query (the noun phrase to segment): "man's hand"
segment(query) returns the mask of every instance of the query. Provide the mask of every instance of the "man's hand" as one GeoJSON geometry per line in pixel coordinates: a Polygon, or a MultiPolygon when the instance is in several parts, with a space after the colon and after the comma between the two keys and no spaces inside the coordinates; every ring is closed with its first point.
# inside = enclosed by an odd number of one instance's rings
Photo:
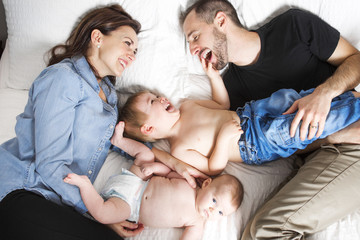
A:
{"type": "Polygon", "coordinates": [[[290,132],[290,136],[293,137],[295,136],[296,130],[302,120],[300,130],[300,140],[304,141],[308,132],[308,139],[312,139],[314,136],[319,137],[322,133],[324,129],[326,118],[329,112],[332,99],[329,95],[323,94],[317,94],[316,89],[313,93],[295,101],[291,107],[285,112],[282,114],[289,114],[294,113],[297,109],[298,111],[295,116],[291,125],[290,132]]]}
{"type": "Polygon", "coordinates": [[[108,226],[120,236],[124,238],[133,237],[135,236],[144,230],[144,226],[141,224],[132,223],[127,221],[124,221],[119,223],[113,224],[109,224],[108,226]]]}

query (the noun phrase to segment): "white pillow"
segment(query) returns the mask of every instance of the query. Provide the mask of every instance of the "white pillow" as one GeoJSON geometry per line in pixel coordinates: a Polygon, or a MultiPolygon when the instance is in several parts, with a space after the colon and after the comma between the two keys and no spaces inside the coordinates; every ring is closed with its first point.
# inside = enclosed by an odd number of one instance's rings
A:
{"type": "MultiPolygon", "coordinates": [[[[184,96],[183,89],[184,83],[188,77],[185,44],[185,39],[179,26],[178,22],[178,18],[181,6],[178,0],[167,1],[167,0],[160,1],[151,1],[152,3],[148,10],[154,18],[153,25],[149,28],[145,28],[139,35],[139,42],[138,53],[136,59],[117,81],[117,88],[120,92],[124,89],[128,92],[132,93],[138,91],[137,84],[149,89],[158,91],[161,95],[165,95],[176,104],[177,101],[184,96]]],[[[140,17],[140,22],[143,22],[140,17]]]]}
{"type": "Polygon", "coordinates": [[[6,88],[8,89],[0,89],[0,117],[1,115],[0,122],[0,144],[14,137],[15,137],[15,132],[16,116],[24,111],[24,107],[28,99],[28,91],[24,91],[12,89],[6,88]]]}
{"type": "Polygon", "coordinates": [[[10,78],[9,77],[9,54],[7,44],[5,44],[5,47],[0,60],[0,89],[5,88],[6,88],[6,79],[10,78]]]}
{"type": "MultiPolygon", "coordinates": [[[[178,18],[180,10],[193,0],[162,0],[154,1],[132,0],[79,0],[75,1],[69,0],[56,1],[38,0],[27,1],[21,0],[3,0],[8,28],[9,76],[5,81],[5,86],[17,89],[28,89],[33,81],[45,66],[44,55],[51,47],[66,40],[74,24],[83,13],[96,6],[112,3],[119,3],[136,19],[141,22],[143,32],[139,34],[139,54],[132,67],[125,72],[118,84],[118,89],[134,85],[144,85],[149,89],[158,89],[162,94],[166,93],[173,101],[179,97],[183,97],[182,86],[187,80],[187,73],[198,74],[204,74],[200,64],[196,58],[191,56],[185,43],[185,39],[178,24],[178,18]]],[[[324,2],[314,1],[292,0],[273,1],[263,0],[254,1],[250,0],[230,0],[238,11],[239,18],[246,28],[255,28],[282,12],[292,7],[299,7],[310,11],[320,16],[340,31],[344,37],[360,49],[360,32],[356,30],[360,21],[360,15],[357,11],[360,7],[360,1],[354,0],[341,1],[331,0],[324,2]]]]}
{"type": "Polygon", "coordinates": [[[336,0],[316,1],[292,0],[279,0],[275,1],[261,0],[254,1],[250,0],[243,0],[241,5],[237,5],[236,7],[238,11],[240,19],[242,19],[245,27],[252,29],[257,28],[276,16],[284,12],[290,8],[298,8],[310,11],[321,18],[339,31],[343,37],[344,37],[357,48],[360,49],[360,31],[357,30],[360,22],[360,16],[359,12],[360,6],[360,1],[356,0],[352,0],[340,1],[336,0]]]}
{"type": "Polygon", "coordinates": [[[7,45],[9,53],[9,76],[5,81],[5,86],[10,88],[19,89],[29,89],[30,85],[46,65],[44,58],[46,52],[52,47],[66,40],[78,18],[91,8],[100,5],[106,5],[112,3],[118,3],[124,7],[134,18],[141,22],[143,29],[150,28],[154,25],[156,8],[152,1],[132,0],[79,0],[75,1],[69,0],[50,1],[46,0],[33,0],[29,1],[19,0],[3,0],[5,11],[8,30],[8,38],[7,45]]]}

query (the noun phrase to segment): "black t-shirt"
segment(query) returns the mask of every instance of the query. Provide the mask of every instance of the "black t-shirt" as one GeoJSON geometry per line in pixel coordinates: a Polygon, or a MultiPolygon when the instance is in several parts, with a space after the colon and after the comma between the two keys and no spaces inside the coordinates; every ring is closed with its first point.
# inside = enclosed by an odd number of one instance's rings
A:
{"type": "Polygon", "coordinates": [[[291,9],[275,18],[265,25],[256,30],[260,37],[261,41],[261,51],[257,62],[248,66],[237,66],[230,62],[229,68],[223,76],[224,82],[230,97],[231,106],[231,110],[235,110],[251,100],[255,100],[268,97],[277,90],[283,88],[291,88],[298,91],[316,87],[332,75],[336,68],[325,61],[333,54],[338,43],[340,36],[339,32],[314,14],[296,9],[291,9]]]}

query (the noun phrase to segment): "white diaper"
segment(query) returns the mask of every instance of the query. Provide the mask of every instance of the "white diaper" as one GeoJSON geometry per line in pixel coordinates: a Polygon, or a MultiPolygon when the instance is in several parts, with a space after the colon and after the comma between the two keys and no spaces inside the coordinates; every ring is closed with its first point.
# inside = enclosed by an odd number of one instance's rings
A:
{"type": "Polygon", "coordinates": [[[129,204],[131,210],[131,214],[128,220],[132,221],[137,223],[139,219],[139,214],[142,196],[144,191],[147,187],[148,181],[144,181],[140,178],[128,170],[123,168],[121,174],[110,177],[106,183],[101,193],[102,196],[105,200],[111,197],[117,197],[122,199],[129,204]]]}

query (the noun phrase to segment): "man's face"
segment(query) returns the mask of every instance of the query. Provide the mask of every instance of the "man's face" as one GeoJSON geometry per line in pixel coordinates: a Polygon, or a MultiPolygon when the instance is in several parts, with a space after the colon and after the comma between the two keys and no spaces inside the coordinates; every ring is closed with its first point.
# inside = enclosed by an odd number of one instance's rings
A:
{"type": "Polygon", "coordinates": [[[186,39],[189,44],[190,53],[206,60],[207,62],[211,62],[214,67],[219,70],[224,68],[228,62],[227,43],[225,34],[218,30],[214,24],[208,24],[198,18],[194,10],[189,13],[184,22],[183,26],[183,30],[185,34],[186,39]]]}

